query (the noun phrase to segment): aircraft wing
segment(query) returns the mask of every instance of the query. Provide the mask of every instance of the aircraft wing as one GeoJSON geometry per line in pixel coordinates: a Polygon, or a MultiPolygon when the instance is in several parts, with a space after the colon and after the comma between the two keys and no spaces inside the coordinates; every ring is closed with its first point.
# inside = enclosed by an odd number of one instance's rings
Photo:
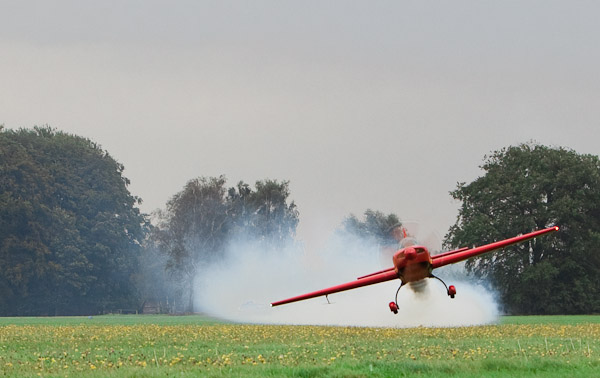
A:
{"type": "Polygon", "coordinates": [[[364,276],[356,280],[328,288],[289,298],[271,303],[271,306],[276,306],[294,302],[339,292],[361,287],[383,282],[398,279],[398,276],[393,267],[389,269],[372,274],[364,276]]]}
{"type": "MultiPolygon", "coordinates": [[[[433,269],[446,265],[459,262],[469,258],[514,244],[528,240],[547,233],[558,231],[558,226],[545,229],[534,232],[473,248],[466,247],[436,255],[431,257],[433,269]]],[[[394,267],[377,272],[362,276],[353,281],[323,289],[282,300],[271,303],[271,306],[277,306],[294,302],[327,295],[339,292],[375,284],[392,280],[399,278],[397,273],[394,267]]]]}
{"type": "Polygon", "coordinates": [[[539,230],[519,236],[481,246],[473,248],[462,248],[455,250],[432,256],[431,255],[433,269],[450,264],[456,263],[478,255],[502,248],[534,238],[538,236],[557,231],[560,229],[556,226],[545,229],[539,230]]]}

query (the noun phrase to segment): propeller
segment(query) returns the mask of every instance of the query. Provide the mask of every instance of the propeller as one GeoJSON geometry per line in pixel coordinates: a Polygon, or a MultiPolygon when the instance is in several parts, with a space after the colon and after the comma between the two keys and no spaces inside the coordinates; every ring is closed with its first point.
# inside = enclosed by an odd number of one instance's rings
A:
{"type": "Polygon", "coordinates": [[[389,267],[393,256],[399,249],[412,245],[421,245],[426,247],[432,256],[440,252],[442,248],[442,239],[436,231],[423,223],[415,221],[406,221],[401,223],[400,229],[390,230],[390,232],[398,242],[381,248],[380,256],[380,260],[382,267],[389,267]]]}

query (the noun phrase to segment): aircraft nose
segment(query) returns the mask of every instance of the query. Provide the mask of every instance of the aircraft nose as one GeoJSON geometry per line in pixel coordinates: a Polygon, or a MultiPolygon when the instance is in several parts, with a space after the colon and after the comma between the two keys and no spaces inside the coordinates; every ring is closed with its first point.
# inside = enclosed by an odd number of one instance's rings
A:
{"type": "Polygon", "coordinates": [[[416,258],[416,253],[415,249],[411,248],[410,248],[405,251],[405,258],[409,260],[412,260],[416,258]]]}

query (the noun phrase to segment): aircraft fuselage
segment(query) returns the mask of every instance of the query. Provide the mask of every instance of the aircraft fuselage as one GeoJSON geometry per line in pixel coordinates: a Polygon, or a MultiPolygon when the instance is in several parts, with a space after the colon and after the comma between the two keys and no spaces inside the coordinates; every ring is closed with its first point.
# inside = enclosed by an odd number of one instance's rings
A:
{"type": "Polygon", "coordinates": [[[393,263],[397,274],[403,283],[408,283],[421,280],[431,276],[432,268],[432,260],[426,247],[417,245],[413,245],[402,249],[396,252],[393,257],[393,263]]]}

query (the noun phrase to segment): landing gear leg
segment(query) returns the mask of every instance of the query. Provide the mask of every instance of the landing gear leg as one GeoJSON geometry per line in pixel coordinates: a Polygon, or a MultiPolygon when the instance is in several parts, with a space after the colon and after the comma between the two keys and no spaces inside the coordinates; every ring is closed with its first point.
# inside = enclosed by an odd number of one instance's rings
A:
{"type": "Polygon", "coordinates": [[[432,278],[434,278],[438,280],[443,283],[447,290],[447,293],[452,299],[455,298],[456,293],[456,289],[454,285],[447,286],[445,282],[441,279],[438,277],[433,275],[433,274],[429,277],[432,278]]]}
{"type": "Polygon", "coordinates": [[[401,283],[396,293],[395,300],[395,301],[390,302],[389,305],[390,310],[395,314],[397,314],[399,309],[399,307],[397,301],[398,294],[404,283],[401,283]]]}

